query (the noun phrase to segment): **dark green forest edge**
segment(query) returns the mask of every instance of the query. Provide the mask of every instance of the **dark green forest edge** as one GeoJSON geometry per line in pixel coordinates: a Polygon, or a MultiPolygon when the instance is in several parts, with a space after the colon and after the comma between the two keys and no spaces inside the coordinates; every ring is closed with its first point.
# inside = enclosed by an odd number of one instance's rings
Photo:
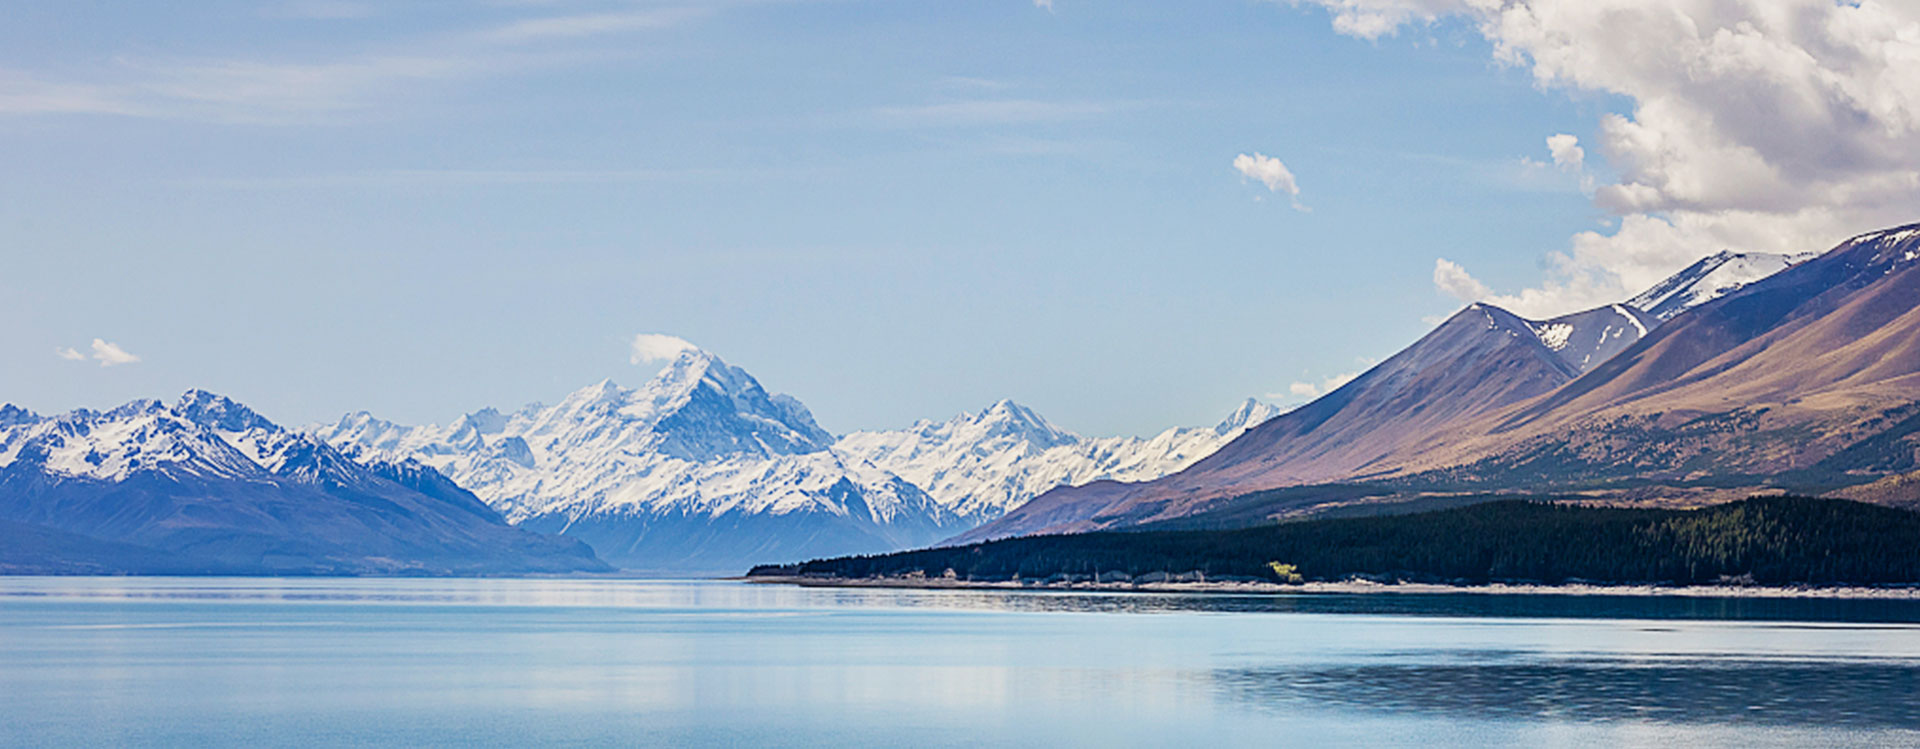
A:
{"type": "Polygon", "coordinates": [[[1511,499],[1431,512],[1375,517],[1308,520],[1237,530],[1111,532],[1016,538],[964,546],[756,567],[748,576],[842,580],[952,576],[961,581],[1026,583],[1208,581],[1304,582],[1352,580],[1464,584],[1511,583],[1846,585],[1920,584],[1920,513],[1844,500],[1794,497],[1759,497],[1690,511],[1585,507],[1511,499]]]}

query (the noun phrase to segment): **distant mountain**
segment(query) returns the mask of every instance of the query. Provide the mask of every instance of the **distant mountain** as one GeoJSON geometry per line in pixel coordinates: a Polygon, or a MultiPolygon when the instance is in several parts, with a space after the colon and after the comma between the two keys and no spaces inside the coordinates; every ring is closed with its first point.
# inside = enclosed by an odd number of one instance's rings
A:
{"type": "Polygon", "coordinates": [[[607,570],[585,545],[511,527],[475,497],[426,467],[405,461],[360,460],[302,434],[284,430],[244,406],[220,396],[195,389],[173,405],[143,399],[106,412],[82,410],[46,419],[12,407],[0,409],[0,531],[12,542],[42,549],[32,560],[8,559],[0,567],[43,572],[147,573],[212,572],[258,574],[465,574],[607,570]]]}
{"type": "Polygon", "coordinates": [[[1375,481],[1435,468],[1461,456],[1462,445],[1496,445],[1512,437],[1511,426],[1492,421],[1539,399],[1549,399],[1595,377],[1665,327],[1665,320],[1686,320],[1688,311],[1758,286],[1770,274],[1813,257],[1723,253],[1698,262],[1632,300],[1544,321],[1526,320],[1489,304],[1472,304],[1419,341],[1330,394],[1247,433],[1191,467],[1158,480],[1139,483],[1101,482],[1049,491],[1001,519],[959,536],[957,541],[976,541],[1016,535],[1087,530],[1169,520],[1208,511],[1224,499],[1279,487],[1331,482],[1375,481]]]}
{"type": "Polygon", "coordinates": [[[1171,428],[1149,438],[1122,437],[1086,438],[1055,426],[1030,409],[1005,399],[976,414],[962,414],[944,422],[922,421],[902,430],[854,432],[836,441],[834,449],[892,472],[927,490],[934,498],[972,525],[997,518],[1050,489],[1104,480],[1143,481],[1177,471],[1208,455],[1247,430],[1281,413],[1279,408],[1250,398],[1218,425],[1204,428],[1171,428]]]}
{"type": "Polygon", "coordinates": [[[1791,266],[1815,258],[1819,253],[1783,254],[1761,253],[1736,253],[1724,251],[1700,260],[1628,301],[1627,305],[1643,311],[1657,320],[1664,322],[1687,310],[1726,295],[1746,285],[1771,276],[1791,266]]]}
{"type": "Polygon", "coordinates": [[[964,522],[912,483],[867,462],[832,451],[833,439],[795,398],[767,392],[751,375],[710,353],[691,348],[642,388],[626,389],[607,381],[579,390],[552,406],[532,405],[507,415],[487,408],[445,426],[403,427],[360,412],[310,431],[327,443],[415,459],[437,468],[524,527],[583,539],[611,563],[630,569],[686,573],[739,571],[741,563],[884,551],[932,542],[962,529],[964,522]]]}

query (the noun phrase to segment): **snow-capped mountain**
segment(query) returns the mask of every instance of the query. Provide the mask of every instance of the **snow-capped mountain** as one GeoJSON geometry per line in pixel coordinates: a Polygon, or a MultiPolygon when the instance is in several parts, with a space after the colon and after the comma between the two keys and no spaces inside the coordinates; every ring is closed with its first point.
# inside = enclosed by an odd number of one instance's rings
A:
{"type": "Polygon", "coordinates": [[[194,389],[173,405],[142,399],[105,412],[84,409],[46,419],[13,407],[0,408],[0,521],[81,541],[93,550],[114,549],[115,558],[89,558],[73,570],[138,573],[151,567],[125,567],[129,558],[170,570],[327,573],[396,572],[434,573],[604,570],[585,546],[512,528],[480,501],[426,467],[404,461],[357,460],[306,434],[285,430],[230,399],[194,389]]]}
{"type": "Polygon", "coordinates": [[[1053,425],[1032,410],[1005,399],[976,414],[964,413],[943,422],[921,421],[903,430],[855,432],[840,438],[834,449],[892,472],[925,489],[942,504],[972,524],[992,520],[1057,486],[1085,484],[1096,480],[1143,481],[1177,471],[1206,456],[1247,430],[1280,413],[1280,409],[1250,398],[1219,424],[1210,428],[1172,428],[1150,438],[1118,437],[1088,439],[1053,425]]]}
{"type": "Polygon", "coordinates": [[[518,525],[585,539],[605,559],[628,568],[680,572],[735,572],[755,564],[842,554],[879,552],[932,543],[995,517],[1053,486],[1104,479],[1145,480],[1186,466],[1279,411],[1251,400],[1215,428],[1170,429],[1149,439],[1127,437],[1090,439],[1055,426],[1033,411],[1009,401],[943,422],[924,421],[904,430],[854,433],[834,441],[792,397],[769,393],[751,375],[706,351],[689,347],[649,383],[632,390],[605,381],[572,393],[553,406],[534,404],[508,414],[485,408],[443,426],[402,426],[359,412],[308,430],[319,439],[346,449],[409,457],[440,470],[518,525]]]}
{"type": "Polygon", "coordinates": [[[1817,257],[1819,253],[1780,254],[1764,253],[1739,253],[1724,251],[1700,260],[1625,303],[1642,311],[1663,322],[1687,310],[1726,295],[1747,285],[1773,275],[1787,268],[1817,257]]]}
{"type": "Polygon", "coordinates": [[[1604,306],[1543,321],[1527,320],[1526,324],[1545,345],[1580,374],[1591,370],[1629,347],[1668,320],[1685,311],[1714,300],[1812,258],[1819,253],[1786,254],[1720,252],[1695,263],[1626,302],[1604,306]]]}
{"type": "Polygon", "coordinates": [[[630,568],[669,571],[737,571],[750,564],[836,554],[878,552],[935,541],[957,531],[961,521],[915,485],[883,469],[832,450],[832,438],[795,398],[768,393],[751,375],[700,349],[687,349],[646,385],[630,390],[607,381],[574,392],[553,406],[531,405],[507,415],[487,408],[444,426],[403,427],[359,412],[311,431],[330,444],[415,458],[444,472],[518,524],[586,539],[608,560],[630,568]]]}

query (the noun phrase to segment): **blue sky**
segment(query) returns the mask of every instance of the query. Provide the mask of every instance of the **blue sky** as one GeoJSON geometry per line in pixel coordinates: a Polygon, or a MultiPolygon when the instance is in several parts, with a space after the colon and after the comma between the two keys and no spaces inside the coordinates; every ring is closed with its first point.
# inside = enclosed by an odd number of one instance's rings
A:
{"type": "MultiPolygon", "coordinates": [[[[1686,227],[1670,213],[1605,200],[1615,176],[1598,150],[1582,164],[1554,164],[1545,139],[1563,133],[1590,145],[1610,115],[1658,125],[1635,111],[1654,91],[1564,74],[1555,84],[1477,19],[1436,10],[1372,35],[1313,3],[1227,2],[715,2],[676,4],[552,0],[490,3],[208,2],[181,8],[90,2],[12,5],[0,30],[0,308],[0,399],[47,412],[213,388],[296,425],[362,409],[403,422],[444,421],[477,407],[551,400],[604,377],[635,385],[652,373],[629,362],[628,341],[644,332],[683,336],[806,402],[830,431],[899,426],[1013,398],[1084,434],[1142,433],[1217,420],[1247,395],[1283,400],[1398,350],[1463,302],[1435,288],[1436,259],[1461,263],[1491,293],[1565,289],[1567,259],[1639,222],[1686,227]],[[1299,185],[1297,198],[1235,171],[1236,155],[1278,157],[1299,185]],[[139,360],[92,356],[95,338],[139,360]]],[[[1632,281],[1732,244],[1687,244],[1620,277],[1632,281]]]]}

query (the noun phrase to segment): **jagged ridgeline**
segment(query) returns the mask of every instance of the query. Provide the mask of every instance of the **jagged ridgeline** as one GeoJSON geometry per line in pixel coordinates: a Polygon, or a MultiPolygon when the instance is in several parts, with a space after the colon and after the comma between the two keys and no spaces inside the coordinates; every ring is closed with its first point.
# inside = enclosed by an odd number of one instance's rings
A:
{"type": "Polygon", "coordinates": [[[1529,582],[1663,583],[1694,584],[1738,580],[1764,584],[1920,584],[1920,513],[1849,501],[1792,497],[1758,497],[1694,510],[1657,510],[1584,507],[1523,500],[1496,501],[1450,510],[1380,517],[1302,521],[1234,531],[1112,532],[1016,538],[964,546],[755,568],[750,575],[849,579],[949,575],[971,581],[1193,580],[1336,581],[1354,578],[1447,583],[1529,582]]]}

